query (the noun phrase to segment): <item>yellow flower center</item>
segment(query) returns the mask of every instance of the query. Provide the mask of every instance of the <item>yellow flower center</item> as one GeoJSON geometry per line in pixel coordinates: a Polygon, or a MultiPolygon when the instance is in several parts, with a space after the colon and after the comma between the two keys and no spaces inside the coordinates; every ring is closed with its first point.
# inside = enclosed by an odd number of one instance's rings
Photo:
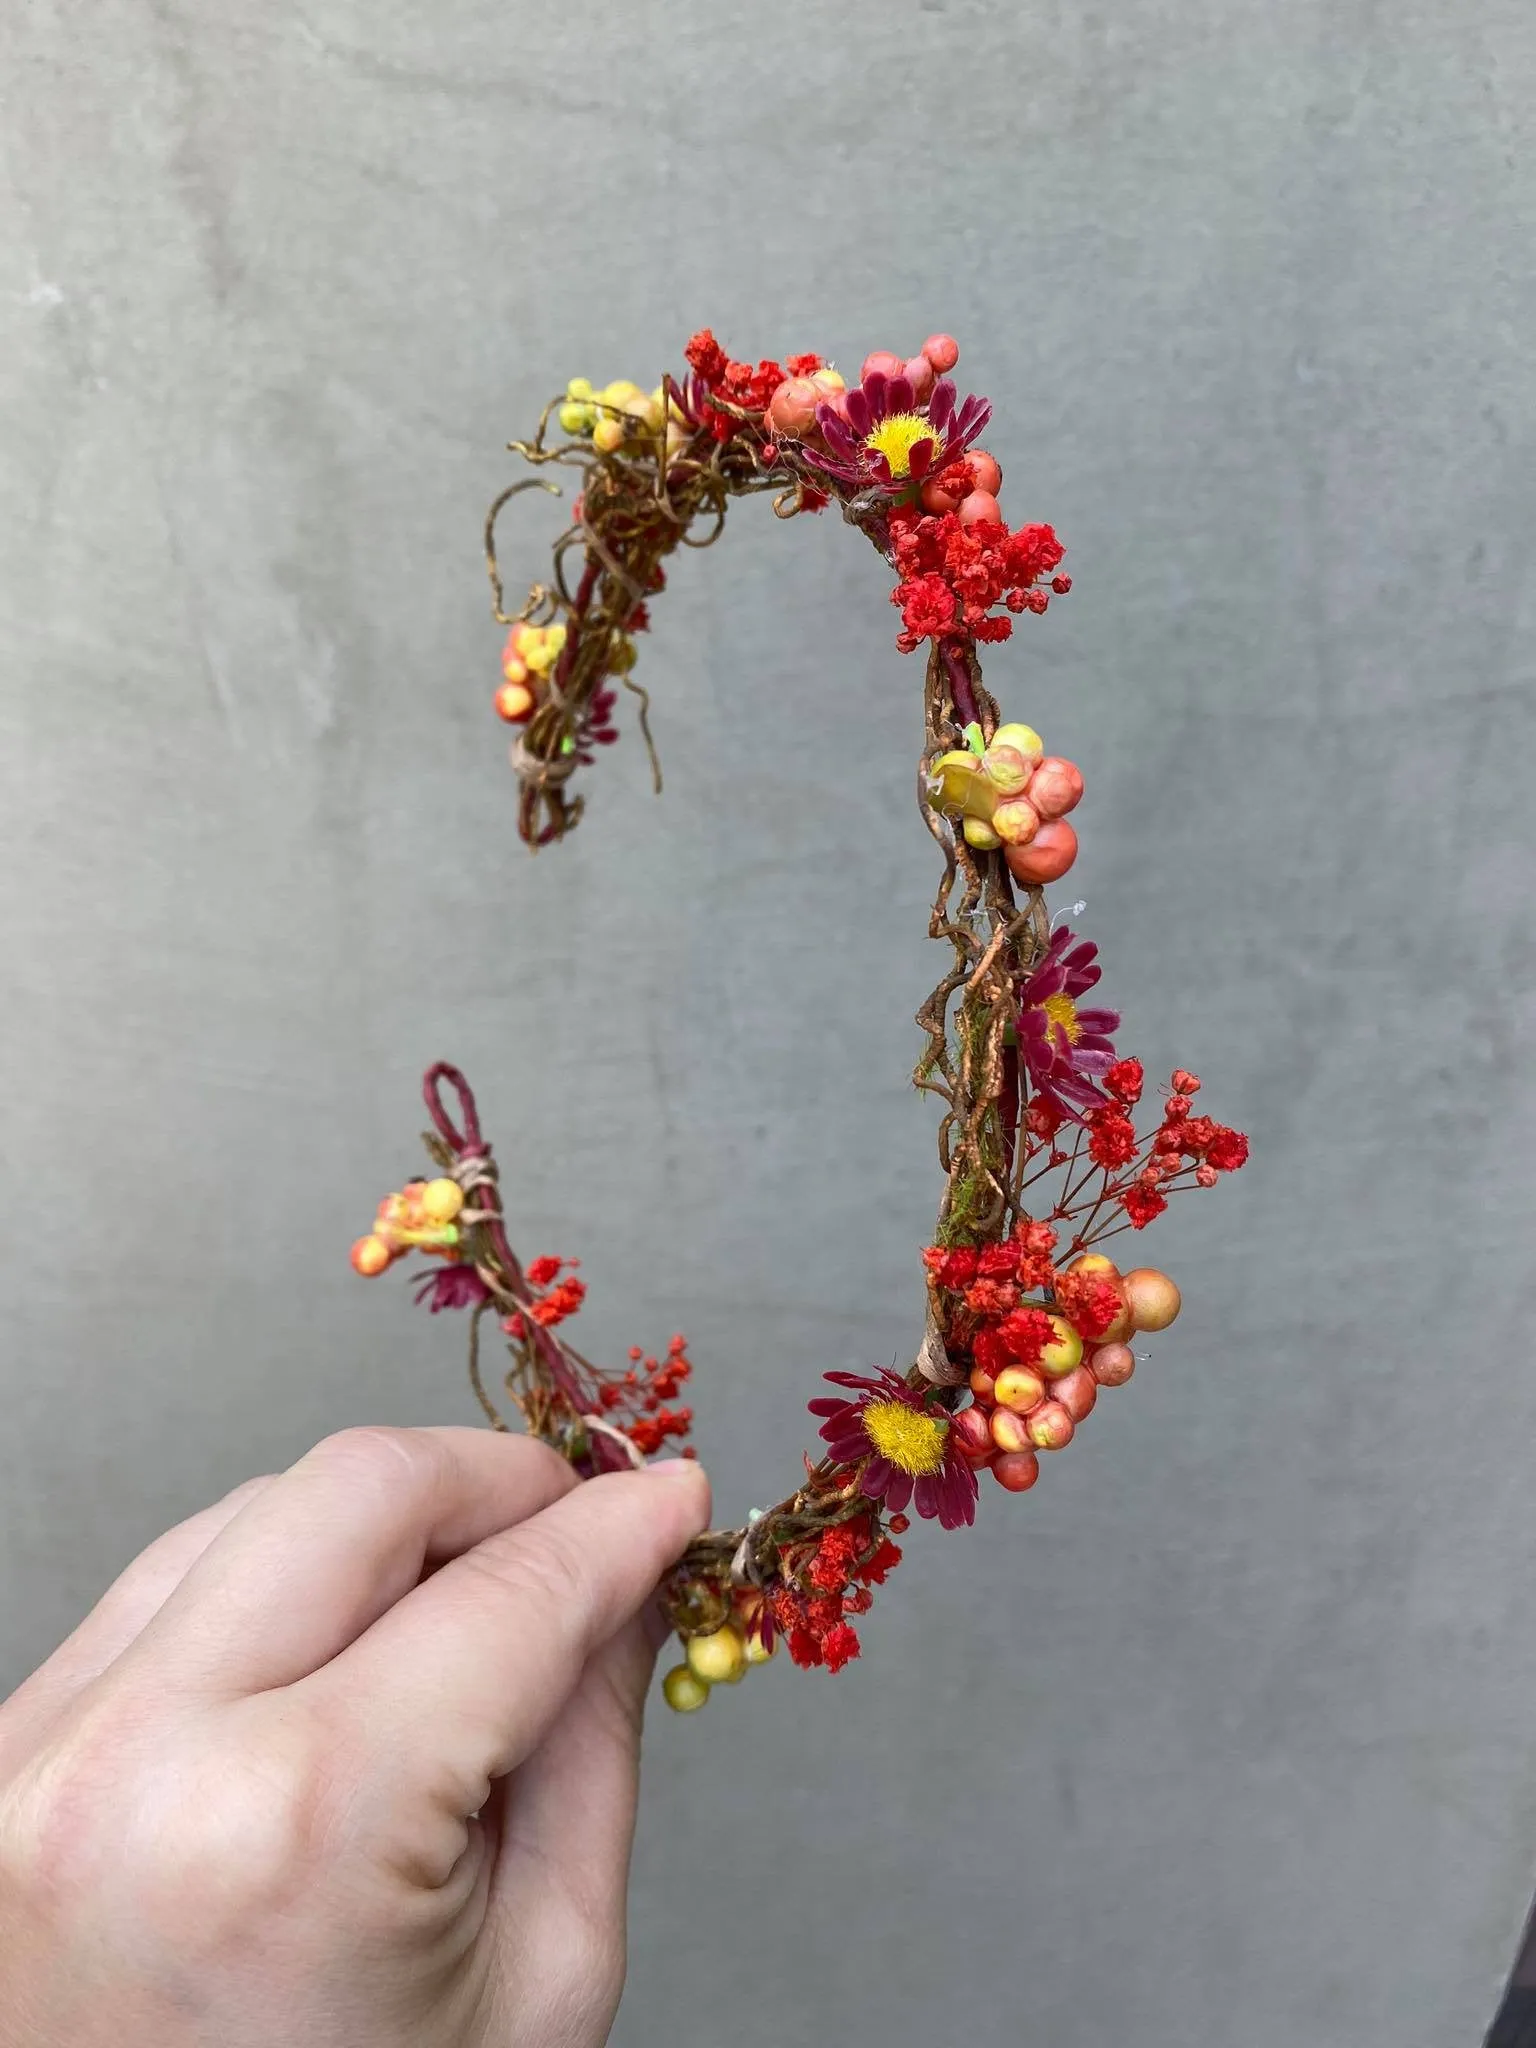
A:
{"type": "Polygon", "coordinates": [[[1070,1044],[1075,1044],[1082,1035],[1082,1027],[1078,1019],[1076,1002],[1065,993],[1056,993],[1045,999],[1039,1006],[1044,1012],[1051,1024],[1062,1031],[1070,1044]]]}
{"type": "Polygon", "coordinates": [[[943,1418],[918,1411],[901,1401],[875,1399],[864,1408],[863,1419],[865,1430],[876,1450],[899,1470],[913,1477],[937,1471],[943,1467],[949,1425],[943,1418]]]}
{"type": "Polygon", "coordinates": [[[911,454],[915,446],[922,441],[933,443],[937,452],[938,436],[932,422],[924,413],[899,413],[888,416],[865,438],[864,445],[868,451],[884,455],[893,476],[904,476],[910,473],[911,454]]]}

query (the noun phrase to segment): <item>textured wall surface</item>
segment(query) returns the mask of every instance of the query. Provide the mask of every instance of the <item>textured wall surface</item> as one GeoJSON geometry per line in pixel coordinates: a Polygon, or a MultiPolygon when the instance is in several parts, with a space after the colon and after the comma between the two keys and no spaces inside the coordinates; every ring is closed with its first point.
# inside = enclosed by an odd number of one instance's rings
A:
{"type": "MultiPolygon", "coordinates": [[[[933,851],[909,804],[920,667],[894,653],[887,576],[856,535],[739,506],[717,552],[681,562],[644,655],[670,787],[656,804],[633,736],[604,761],[577,839],[533,864],[514,843],[477,524],[543,394],[572,371],[652,379],[705,320],[740,352],[911,346],[943,325],[998,408],[1008,510],[1061,528],[1077,589],[988,664],[1007,705],[1088,769],[1077,896],[1148,1065],[1190,1064],[1256,1145],[1250,1172],[1146,1241],[1187,1287],[1182,1325],[1028,1500],[994,1499],[972,1535],[922,1537],[868,1624],[865,1660],[834,1682],[778,1669],[651,1741],[623,2048],[806,2041],[1471,2048],[1490,2018],[1536,1871],[1530,1363],[1532,539],[1536,28],[1527,0],[917,0],[710,6],[404,0],[10,0],[0,152],[0,860],[5,1546],[0,1678],[12,1683],[159,1526],[352,1419],[471,1419],[455,1328],[351,1277],[345,1248],[416,1154],[418,1070],[448,1054],[477,1076],[524,1242],[585,1255],[594,1346],[692,1336],[703,1449],[727,1511],[782,1488],[818,1372],[906,1353],[921,1299],[915,1260],[938,1190],[929,1111],[908,1092],[933,851]]],[[[525,499],[505,528],[512,572],[539,568],[559,513],[525,499]]]]}

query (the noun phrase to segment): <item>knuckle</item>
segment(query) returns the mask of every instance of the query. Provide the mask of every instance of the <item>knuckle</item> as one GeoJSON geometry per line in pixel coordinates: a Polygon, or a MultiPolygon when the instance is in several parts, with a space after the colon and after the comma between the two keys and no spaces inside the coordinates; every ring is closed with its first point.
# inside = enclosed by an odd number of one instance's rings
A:
{"type": "Polygon", "coordinates": [[[293,1911],[322,1862],[334,1803],[324,1744],[286,1715],[275,1731],[203,1721],[141,1726],[116,1702],[83,1716],[42,1749],[0,1794],[0,1890],[56,1915],[110,1906],[153,1941],[170,1940],[203,1959],[234,1952],[261,1922],[293,1911]]]}
{"type": "Polygon", "coordinates": [[[442,1450],[427,1432],[384,1425],[367,1424],[350,1427],[326,1437],[300,1463],[335,1473],[350,1483],[396,1490],[402,1485],[429,1485],[441,1480],[448,1462],[442,1450]]]}

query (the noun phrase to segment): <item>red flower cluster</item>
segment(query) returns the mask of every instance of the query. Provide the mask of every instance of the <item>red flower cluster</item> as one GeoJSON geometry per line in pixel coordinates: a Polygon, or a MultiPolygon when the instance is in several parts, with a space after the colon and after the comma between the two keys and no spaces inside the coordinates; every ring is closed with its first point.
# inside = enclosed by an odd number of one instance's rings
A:
{"type": "MultiPolygon", "coordinates": [[[[1058,1235],[1049,1224],[1024,1218],[1008,1241],[981,1246],[926,1247],[921,1255],[937,1287],[968,1295],[967,1304],[976,1313],[988,1312],[983,1304],[1003,1298],[984,1293],[974,1301],[968,1299],[978,1281],[1017,1283],[1017,1289],[1039,1288],[1048,1284],[1052,1271],[1051,1257],[1058,1235]]],[[[1017,1290],[997,1312],[1005,1313],[1016,1304],[1017,1290]]]]}
{"type": "Polygon", "coordinates": [[[746,1627],[767,1642],[776,1629],[784,1634],[791,1659],[802,1668],[824,1667],[834,1673],[860,1654],[860,1642],[847,1617],[867,1613],[872,1603],[871,1585],[882,1584],[901,1559],[901,1549],[877,1531],[869,1517],[858,1516],[823,1530],[809,1560],[800,1573],[805,1587],[784,1582],[757,1603],[746,1627]]]}
{"type": "MultiPolygon", "coordinates": [[[[525,1278],[534,1295],[526,1313],[532,1321],[546,1328],[553,1328],[579,1311],[586,1294],[586,1284],[574,1275],[580,1260],[544,1255],[533,1260],[525,1270],[525,1278]]],[[[520,1311],[504,1319],[504,1329],[509,1336],[521,1340],[526,1334],[525,1318],[520,1311]]]]}
{"type": "MultiPolygon", "coordinates": [[[[823,366],[822,358],[813,352],[791,356],[786,366],[765,358],[755,365],[729,358],[709,328],[692,335],[686,347],[684,356],[707,390],[745,413],[761,414],[786,376],[808,375],[823,366]]],[[[737,415],[718,406],[706,406],[704,423],[718,441],[728,440],[742,424],[737,415]]]]}
{"type": "Polygon", "coordinates": [[[1001,641],[1012,633],[1012,619],[992,612],[1001,603],[1012,613],[1045,611],[1050,601],[1042,580],[1051,576],[1051,588],[1059,593],[1071,587],[1069,577],[1052,575],[1065,553],[1051,526],[1025,525],[1012,532],[1001,522],[982,519],[966,526],[958,513],[927,514],[918,505],[901,505],[890,514],[890,556],[902,579],[890,596],[902,611],[903,629],[896,642],[900,651],[911,652],[925,639],[965,633],[979,641],[1001,641]]]}
{"type": "Polygon", "coordinates": [[[598,1402],[603,1410],[629,1409],[633,1419],[616,1424],[644,1456],[653,1455],[669,1437],[683,1438],[690,1432],[693,1416],[692,1407],[684,1406],[675,1410],[666,1406],[693,1371],[684,1336],[677,1332],[670,1340],[664,1360],[644,1354],[639,1346],[630,1347],[631,1367],[619,1378],[607,1379],[599,1391],[598,1402]]]}
{"type": "MultiPolygon", "coordinates": [[[[1130,1112],[1143,1093],[1144,1071],[1139,1060],[1118,1060],[1103,1077],[1109,1099],[1086,1114],[1087,1155],[1105,1176],[1099,1190],[1070,1208],[1060,1207],[1053,1213],[1058,1221],[1086,1213],[1090,1227],[1073,1240],[1076,1249],[1105,1233],[1091,1227],[1107,1204],[1116,1204],[1128,1226],[1139,1231],[1167,1209],[1167,1191],[1172,1184],[1213,1186],[1221,1173],[1241,1169],[1249,1155],[1247,1135],[1193,1112],[1194,1097],[1201,1087],[1199,1077],[1181,1068],[1173,1074],[1158,1128],[1146,1139],[1137,1134],[1130,1112]]],[[[1038,1129],[1031,1114],[1026,1126],[1039,1143],[1054,1139],[1059,1122],[1048,1131],[1038,1129]]]]}
{"type": "Polygon", "coordinates": [[[1051,1285],[1057,1308],[1089,1344],[1101,1338],[1122,1315],[1124,1308],[1123,1296],[1113,1281],[1094,1273],[1067,1269],[1055,1273],[1051,1285]]]}

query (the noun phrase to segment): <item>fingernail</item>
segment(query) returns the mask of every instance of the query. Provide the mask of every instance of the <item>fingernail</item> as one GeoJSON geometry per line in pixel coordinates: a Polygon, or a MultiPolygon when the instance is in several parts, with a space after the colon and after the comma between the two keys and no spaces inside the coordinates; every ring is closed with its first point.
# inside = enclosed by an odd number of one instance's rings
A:
{"type": "Polygon", "coordinates": [[[696,1461],[679,1458],[666,1458],[647,1463],[642,1469],[649,1473],[669,1477],[674,1480],[680,1475],[692,1473],[703,1477],[702,1468],[696,1461]]]}

